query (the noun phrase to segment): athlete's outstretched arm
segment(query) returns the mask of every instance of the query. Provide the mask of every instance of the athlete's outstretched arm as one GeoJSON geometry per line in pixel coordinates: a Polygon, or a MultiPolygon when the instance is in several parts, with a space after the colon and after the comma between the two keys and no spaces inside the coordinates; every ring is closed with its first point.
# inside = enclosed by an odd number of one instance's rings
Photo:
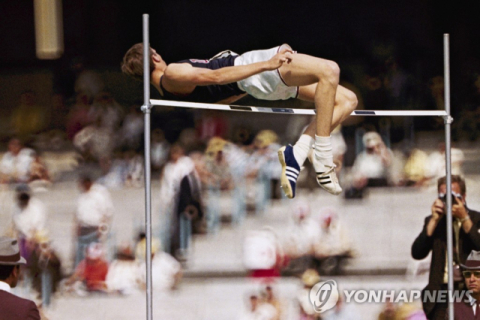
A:
{"type": "Polygon", "coordinates": [[[289,63],[291,60],[292,51],[285,49],[278,53],[269,60],[246,65],[226,67],[214,70],[194,67],[188,64],[170,64],[164,73],[163,84],[167,86],[170,85],[177,87],[178,85],[193,86],[203,86],[215,84],[221,85],[236,82],[262,72],[277,69],[285,63],[289,63]]]}

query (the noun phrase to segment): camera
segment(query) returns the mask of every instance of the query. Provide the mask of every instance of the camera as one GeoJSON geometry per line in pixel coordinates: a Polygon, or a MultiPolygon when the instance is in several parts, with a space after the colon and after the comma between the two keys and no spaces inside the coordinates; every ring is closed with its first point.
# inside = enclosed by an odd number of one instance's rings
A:
{"type": "MultiPolygon", "coordinates": [[[[456,202],[455,198],[457,198],[461,201],[462,200],[462,196],[461,195],[454,192],[451,193],[452,200],[452,204],[456,204],[456,202]]],[[[438,198],[443,201],[442,202],[446,203],[447,201],[447,195],[443,193],[439,193],[439,194],[438,198]]]]}

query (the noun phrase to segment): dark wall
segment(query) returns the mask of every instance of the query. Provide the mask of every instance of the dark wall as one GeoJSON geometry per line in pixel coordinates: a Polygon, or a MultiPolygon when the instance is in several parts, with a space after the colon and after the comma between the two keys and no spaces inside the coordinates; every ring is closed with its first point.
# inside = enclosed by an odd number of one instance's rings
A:
{"type": "Polygon", "coordinates": [[[167,62],[188,58],[207,58],[222,50],[229,49],[238,52],[254,49],[266,48],[288,42],[295,50],[338,61],[346,77],[360,66],[365,69],[380,56],[382,48],[393,51],[404,68],[425,82],[433,75],[443,73],[443,33],[450,33],[451,39],[452,82],[454,99],[461,99],[469,74],[480,71],[479,16],[480,2],[463,0],[443,2],[428,0],[382,1],[364,1],[350,0],[332,1],[302,0],[292,1],[270,0],[266,1],[180,0],[145,1],[87,0],[63,1],[65,53],[61,59],[50,61],[40,61],[35,56],[35,46],[33,12],[33,2],[29,0],[0,0],[0,75],[46,69],[57,75],[66,69],[73,57],[81,56],[89,67],[119,71],[119,65],[124,53],[132,44],[142,41],[142,13],[150,14],[150,40],[167,62]]]}

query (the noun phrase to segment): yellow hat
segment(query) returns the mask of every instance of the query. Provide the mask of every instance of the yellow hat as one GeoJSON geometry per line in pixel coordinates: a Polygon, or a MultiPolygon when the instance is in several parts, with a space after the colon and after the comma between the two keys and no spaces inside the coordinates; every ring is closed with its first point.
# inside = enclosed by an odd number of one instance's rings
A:
{"type": "Polygon", "coordinates": [[[34,241],[39,244],[48,243],[50,242],[49,235],[48,237],[48,232],[45,230],[39,230],[35,232],[34,237],[34,241]]]}
{"type": "Polygon", "coordinates": [[[205,153],[208,155],[213,155],[220,151],[222,151],[227,141],[220,137],[212,137],[209,141],[206,148],[205,153]]]}
{"type": "MultiPolygon", "coordinates": [[[[143,239],[137,244],[135,254],[137,258],[145,259],[146,247],[146,239],[147,238],[143,239]]],[[[151,241],[151,253],[154,254],[159,251],[160,245],[160,240],[156,238],[152,238],[151,241]]]]}
{"type": "Polygon", "coordinates": [[[312,287],[317,283],[320,281],[320,276],[316,270],[314,269],[306,269],[302,275],[302,282],[307,286],[312,287]]]}
{"type": "Polygon", "coordinates": [[[274,131],[270,130],[261,130],[256,136],[254,141],[254,145],[259,148],[264,148],[277,141],[278,140],[278,136],[274,131]]]}

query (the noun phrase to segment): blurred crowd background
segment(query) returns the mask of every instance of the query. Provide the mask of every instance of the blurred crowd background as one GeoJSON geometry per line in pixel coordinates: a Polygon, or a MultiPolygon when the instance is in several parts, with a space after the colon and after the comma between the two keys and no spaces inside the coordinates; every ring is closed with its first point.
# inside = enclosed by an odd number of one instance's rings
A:
{"type": "MultiPolygon", "coordinates": [[[[168,62],[189,58],[207,58],[226,48],[237,52],[289,43],[295,50],[337,61],[341,68],[341,84],[357,93],[360,110],[444,110],[443,32],[451,32],[453,141],[451,173],[464,175],[464,145],[474,146],[480,134],[480,48],[474,36],[480,22],[472,18],[479,4],[468,3],[472,10],[462,9],[462,2],[438,7],[430,1],[365,5],[354,1],[314,4],[304,1],[295,4],[295,13],[268,1],[256,4],[229,3],[227,11],[222,1],[214,1],[207,6],[189,1],[127,2],[83,0],[63,3],[65,53],[57,60],[39,60],[35,58],[33,8],[30,2],[0,1],[1,12],[9,12],[0,20],[0,110],[0,173],[2,232],[20,239],[28,263],[23,287],[47,306],[56,292],[84,297],[92,294],[127,295],[145,288],[145,238],[142,217],[131,217],[126,229],[112,232],[117,209],[127,204],[112,199],[112,193],[121,190],[141,190],[144,186],[144,133],[142,84],[126,78],[118,69],[124,52],[134,43],[142,41],[141,13],[150,13],[151,42],[168,62]],[[69,201],[75,209],[69,227],[72,241],[62,255],[56,249],[66,246],[52,238],[48,210],[57,202],[69,201]],[[41,196],[65,184],[75,190],[71,199],[54,199],[48,204],[42,203],[41,196]],[[247,8],[272,14],[255,17],[247,8]]],[[[294,275],[305,289],[319,281],[321,275],[342,275],[344,264],[357,256],[355,246],[335,209],[327,205],[313,208],[309,201],[288,202],[280,192],[277,150],[286,143],[294,143],[312,117],[241,113],[156,107],[152,110],[151,149],[155,205],[153,275],[154,285],[167,291],[178,289],[189,260],[193,241],[216,234],[223,228],[241,228],[248,216],[259,217],[269,214],[274,203],[289,207],[289,232],[279,233],[273,228],[260,225],[244,234],[242,263],[249,277],[261,279],[261,290],[248,295],[245,319],[287,319],[275,290],[275,278],[294,275]]],[[[431,188],[445,172],[445,149],[442,117],[351,117],[332,133],[335,159],[345,202],[368,198],[371,188],[431,188]],[[425,133],[434,138],[427,149],[418,143],[425,133]]],[[[419,308],[387,304],[378,319],[413,319],[419,308]]],[[[265,102],[246,97],[237,104],[308,108],[314,106],[298,101],[265,102]]],[[[312,168],[307,164],[299,178],[299,192],[316,190],[312,168]]],[[[296,298],[300,319],[313,319],[301,290],[296,298]]],[[[324,319],[355,319],[355,310],[341,315],[339,310],[324,319]]]]}

